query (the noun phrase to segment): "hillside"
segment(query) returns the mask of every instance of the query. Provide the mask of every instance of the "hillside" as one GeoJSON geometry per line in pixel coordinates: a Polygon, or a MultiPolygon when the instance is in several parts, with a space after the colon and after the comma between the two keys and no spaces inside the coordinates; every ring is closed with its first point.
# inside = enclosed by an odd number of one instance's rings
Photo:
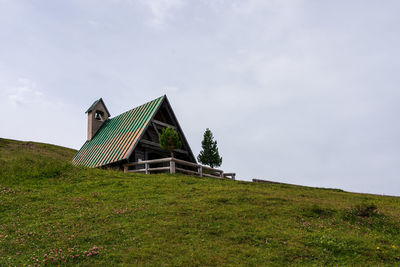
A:
{"type": "Polygon", "coordinates": [[[361,265],[386,265],[391,266],[400,264],[400,198],[350,193],[332,189],[322,189],[276,184],[264,184],[167,174],[157,175],[126,174],[110,170],[76,168],[69,163],[75,152],[70,149],[44,144],[0,139],[0,266],[46,265],[97,265],[101,266],[122,265],[171,265],[198,266],[245,265],[252,266],[275,265],[361,265]],[[373,205],[377,206],[377,213],[373,213],[373,205]]]}

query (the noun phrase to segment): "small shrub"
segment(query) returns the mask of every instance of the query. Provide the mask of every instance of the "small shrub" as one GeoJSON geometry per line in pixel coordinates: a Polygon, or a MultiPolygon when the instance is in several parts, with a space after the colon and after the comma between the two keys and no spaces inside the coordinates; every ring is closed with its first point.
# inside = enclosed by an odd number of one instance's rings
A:
{"type": "Polygon", "coordinates": [[[174,149],[178,149],[182,148],[182,143],[179,137],[179,134],[173,129],[169,127],[162,129],[162,133],[159,134],[159,140],[160,146],[164,149],[169,150],[171,154],[171,157],[174,157],[174,149]]]}
{"type": "Polygon", "coordinates": [[[351,211],[352,214],[357,216],[364,217],[371,217],[377,214],[377,206],[373,203],[360,203],[362,204],[357,204],[351,211]]]}
{"type": "Polygon", "coordinates": [[[318,205],[314,204],[312,207],[308,207],[303,209],[303,215],[307,217],[313,217],[317,218],[322,217],[328,217],[333,215],[335,211],[335,210],[327,208],[324,208],[318,205]]]}
{"type": "Polygon", "coordinates": [[[7,146],[10,142],[8,140],[0,138],[0,147],[4,147],[7,146]]]}

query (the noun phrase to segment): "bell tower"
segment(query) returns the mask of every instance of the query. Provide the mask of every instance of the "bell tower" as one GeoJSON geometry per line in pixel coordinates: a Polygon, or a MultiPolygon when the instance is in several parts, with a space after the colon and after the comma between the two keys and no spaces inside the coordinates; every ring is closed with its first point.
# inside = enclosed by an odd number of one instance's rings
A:
{"type": "Polygon", "coordinates": [[[101,97],[93,103],[85,113],[89,114],[88,115],[88,131],[87,140],[91,140],[95,135],[96,133],[107,119],[111,116],[107,108],[104,103],[104,102],[101,97]]]}

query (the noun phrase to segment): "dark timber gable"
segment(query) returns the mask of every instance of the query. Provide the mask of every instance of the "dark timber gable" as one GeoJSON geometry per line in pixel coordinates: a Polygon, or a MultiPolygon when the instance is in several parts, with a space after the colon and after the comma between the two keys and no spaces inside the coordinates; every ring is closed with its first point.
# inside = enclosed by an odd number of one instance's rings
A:
{"type": "Polygon", "coordinates": [[[169,127],[176,130],[182,142],[182,148],[174,150],[174,155],[176,158],[196,163],[196,160],[185,137],[168,100],[166,96],[164,100],[147,126],[142,137],[129,158],[129,162],[136,162],[140,160],[149,160],[169,157],[170,153],[164,149],[161,148],[158,139],[158,134],[161,133],[163,128],[169,127]]]}

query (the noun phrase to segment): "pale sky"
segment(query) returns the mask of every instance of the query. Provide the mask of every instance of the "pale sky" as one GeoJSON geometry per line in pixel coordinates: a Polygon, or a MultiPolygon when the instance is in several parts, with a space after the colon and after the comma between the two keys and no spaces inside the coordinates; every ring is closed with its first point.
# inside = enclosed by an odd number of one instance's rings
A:
{"type": "Polygon", "coordinates": [[[400,1],[247,0],[107,0],[43,1],[0,0],[0,111],[2,115],[0,137],[49,143],[79,149],[86,139],[87,121],[85,110],[98,98],[103,97],[112,117],[162,95],[167,94],[194,153],[198,155],[205,127],[211,129],[218,143],[223,160],[222,169],[227,172],[236,172],[239,179],[250,180],[254,178],[312,186],[340,188],[349,191],[400,195],[400,104],[400,1]]]}

